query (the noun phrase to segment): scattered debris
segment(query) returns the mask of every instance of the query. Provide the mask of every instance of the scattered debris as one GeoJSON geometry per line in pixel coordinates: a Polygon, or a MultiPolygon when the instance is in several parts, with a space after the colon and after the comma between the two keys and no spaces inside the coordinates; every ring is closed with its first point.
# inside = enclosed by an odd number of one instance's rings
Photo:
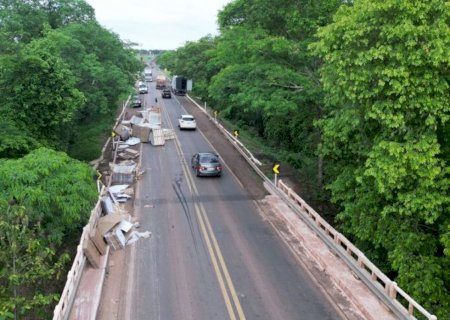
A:
{"type": "Polygon", "coordinates": [[[112,200],[111,197],[105,196],[103,196],[101,200],[101,202],[103,213],[104,211],[106,215],[109,215],[114,213],[114,205],[112,200]]]}
{"type": "Polygon", "coordinates": [[[141,142],[149,142],[149,136],[152,129],[152,124],[146,123],[142,123],[134,125],[133,126],[133,135],[141,140],[141,142]]]}
{"type": "Polygon", "coordinates": [[[136,225],[125,219],[118,224],[104,235],[104,237],[108,244],[115,250],[122,249],[126,247],[124,246],[130,245],[135,242],[141,238],[148,238],[152,233],[148,231],[144,232],[139,232],[133,229],[136,225]]]}
{"type": "Polygon", "coordinates": [[[104,236],[107,232],[113,228],[122,221],[122,220],[126,218],[122,215],[118,213],[114,213],[109,215],[103,216],[98,219],[97,228],[102,236],[104,236]]]}
{"type": "Polygon", "coordinates": [[[167,140],[175,139],[175,131],[172,129],[163,129],[163,131],[164,139],[167,140]]]}
{"type": "Polygon", "coordinates": [[[135,137],[132,137],[128,139],[125,142],[126,144],[131,145],[136,145],[142,142],[141,141],[139,138],[135,137]]]}
{"type": "Polygon", "coordinates": [[[115,194],[122,192],[128,188],[130,186],[126,184],[122,184],[124,185],[115,185],[111,186],[108,188],[110,192],[114,193],[115,194]]]}
{"type": "Polygon", "coordinates": [[[131,128],[123,125],[124,124],[119,124],[114,130],[115,133],[120,136],[120,137],[122,141],[126,141],[131,135],[131,128]]]}
{"type": "Polygon", "coordinates": [[[124,232],[126,233],[130,231],[133,226],[134,226],[133,223],[132,223],[127,220],[122,220],[117,227],[118,228],[124,232]]]}
{"type": "Polygon", "coordinates": [[[130,122],[132,125],[136,125],[141,123],[145,120],[144,119],[143,117],[132,116],[131,120],[130,118],[130,122]]]}
{"type": "Polygon", "coordinates": [[[131,125],[131,121],[129,120],[122,120],[121,123],[122,125],[130,127],[131,125]]]}
{"type": "Polygon", "coordinates": [[[132,184],[134,181],[135,176],[135,172],[137,165],[137,163],[132,160],[126,160],[124,161],[119,162],[121,163],[113,164],[109,164],[112,166],[111,169],[112,174],[111,179],[111,184],[115,185],[116,184],[132,184]]]}
{"type": "Polygon", "coordinates": [[[150,127],[158,129],[159,128],[161,128],[162,121],[161,120],[161,109],[158,107],[153,107],[139,112],[141,113],[143,118],[144,118],[144,122],[150,124],[150,127]]]}
{"type": "Polygon", "coordinates": [[[129,148],[129,145],[123,142],[120,142],[118,145],[118,149],[121,150],[129,148]]]}
{"type": "Polygon", "coordinates": [[[141,238],[148,238],[151,236],[151,232],[148,231],[144,232],[140,232],[134,231],[132,232],[131,232],[126,244],[126,245],[130,245],[132,244],[141,238]]]}
{"type": "Polygon", "coordinates": [[[114,204],[127,202],[126,201],[129,199],[131,199],[134,192],[132,188],[129,188],[129,185],[113,185],[108,188],[108,192],[114,204]]]}
{"type": "MultiPolygon", "coordinates": [[[[140,156],[140,152],[133,147],[142,142],[150,142],[154,145],[164,145],[166,140],[175,139],[175,133],[174,129],[161,129],[161,111],[158,106],[142,111],[140,116],[133,116],[128,120],[124,120],[113,129],[117,137],[112,140],[113,150],[117,150],[117,158],[122,160],[116,163],[110,163],[109,182],[112,185],[106,188],[106,192],[101,199],[101,206],[103,214],[96,222],[95,226],[90,232],[88,237],[82,245],[84,253],[90,263],[94,268],[98,268],[100,264],[100,257],[106,254],[108,245],[114,250],[122,249],[134,243],[141,238],[149,238],[152,233],[148,231],[140,232],[136,231],[140,226],[139,222],[134,221],[121,204],[133,198],[134,194],[133,184],[135,180],[140,179],[145,173],[134,160],[140,156]]],[[[146,205],[146,207],[153,207],[153,205],[146,205]]]]}
{"type": "Polygon", "coordinates": [[[118,156],[123,159],[130,160],[135,158],[139,156],[139,151],[134,150],[130,148],[129,149],[128,146],[124,150],[118,153],[118,156]]]}

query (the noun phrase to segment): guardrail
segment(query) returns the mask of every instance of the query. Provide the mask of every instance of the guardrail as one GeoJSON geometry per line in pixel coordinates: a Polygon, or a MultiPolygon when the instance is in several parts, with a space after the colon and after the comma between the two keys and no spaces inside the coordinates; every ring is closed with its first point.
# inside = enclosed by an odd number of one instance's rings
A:
{"type": "MultiPolygon", "coordinates": [[[[100,196],[95,207],[91,212],[89,223],[83,228],[83,230],[79,245],[77,247],[77,252],[71,269],[68,274],[66,284],[58,304],[54,310],[54,314],[53,319],[56,320],[68,319],[76,293],[86,262],[86,258],[83,252],[83,243],[88,240],[92,228],[100,215],[102,211],[101,207],[100,196]]],[[[104,192],[104,188],[102,188],[100,195],[104,192]]]]}
{"type": "Polygon", "coordinates": [[[288,205],[319,237],[328,247],[336,253],[379,299],[384,302],[395,315],[402,319],[416,319],[414,315],[415,311],[419,312],[425,318],[431,320],[437,320],[436,316],[431,314],[392,281],[380,270],[355,246],[343,235],[337,231],[330,225],[313,209],[299,196],[288,187],[280,179],[276,185],[262,172],[256,164],[260,164],[258,160],[254,158],[250,151],[218,122],[208,111],[206,105],[202,107],[193,99],[187,94],[187,98],[203,111],[225,136],[235,147],[238,152],[242,155],[257,173],[271,188],[277,194],[286,201],[288,205]],[[399,296],[408,304],[407,308],[398,300],[399,296]]]}
{"type": "Polygon", "coordinates": [[[337,253],[367,286],[399,317],[407,319],[415,319],[414,313],[415,309],[428,319],[433,320],[437,320],[436,316],[432,315],[421,306],[412,298],[400,288],[380,270],[355,246],[343,235],[337,231],[330,225],[313,209],[300,197],[280,180],[277,187],[298,207],[301,213],[307,220],[309,226],[313,228],[323,241],[337,253]],[[407,310],[397,299],[399,294],[409,305],[407,310]]]}
{"type": "MultiPolygon", "coordinates": [[[[90,232],[95,225],[102,212],[101,205],[101,197],[105,190],[104,186],[99,189],[99,198],[90,216],[89,221],[83,229],[79,244],[77,247],[77,252],[71,268],[68,274],[66,283],[59,301],[54,310],[53,320],[65,320],[69,318],[71,310],[84,269],[86,265],[86,258],[83,252],[83,243],[88,240],[90,232]]],[[[121,113],[116,120],[115,127],[123,117],[126,106],[129,102],[130,96],[123,105],[121,113]]],[[[102,150],[102,158],[108,144],[110,143],[111,137],[109,137],[106,142],[102,150]]]]}

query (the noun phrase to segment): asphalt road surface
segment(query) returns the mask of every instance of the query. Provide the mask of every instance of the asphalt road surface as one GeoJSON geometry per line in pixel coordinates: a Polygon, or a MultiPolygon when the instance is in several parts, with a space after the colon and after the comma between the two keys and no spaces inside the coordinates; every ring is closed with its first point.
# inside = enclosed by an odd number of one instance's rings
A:
{"type": "Polygon", "coordinates": [[[191,156],[196,152],[215,151],[220,155],[222,150],[215,150],[200,131],[178,131],[177,116],[187,113],[175,95],[170,99],[162,99],[153,82],[149,86],[149,94],[143,96],[146,106],[155,105],[155,96],[162,110],[163,128],[175,128],[177,139],[166,141],[164,146],[142,145],[141,167],[146,172],[138,182],[134,210],[143,230],[152,231],[152,237],[147,240],[138,241],[133,248],[128,285],[133,290],[126,309],[126,318],[136,320],[219,319],[273,319],[277,320],[302,319],[340,319],[332,304],[303,269],[290,251],[259,213],[257,204],[222,160],[224,171],[221,178],[207,177],[196,177],[190,165],[191,156]]]}

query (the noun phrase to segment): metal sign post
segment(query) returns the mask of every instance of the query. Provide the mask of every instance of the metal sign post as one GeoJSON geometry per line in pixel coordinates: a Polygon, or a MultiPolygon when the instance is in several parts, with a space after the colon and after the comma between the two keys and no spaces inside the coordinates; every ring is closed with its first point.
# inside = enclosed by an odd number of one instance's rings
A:
{"type": "Polygon", "coordinates": [[[234,131],[233,129],[233,135],[236,141],[238,138],[239,134],[239,130],[235,129],[234,131]]]}
{"type": "Polygon", "coordinates": [[[278,163],[274,163],[273,167],[272,168],[273,171],[275,175],[274,176],[274,182],[275,186],[277,186],[278,178],[278,174],[280,173],[279,168],[280,170],[280,164],[278,163]]]}

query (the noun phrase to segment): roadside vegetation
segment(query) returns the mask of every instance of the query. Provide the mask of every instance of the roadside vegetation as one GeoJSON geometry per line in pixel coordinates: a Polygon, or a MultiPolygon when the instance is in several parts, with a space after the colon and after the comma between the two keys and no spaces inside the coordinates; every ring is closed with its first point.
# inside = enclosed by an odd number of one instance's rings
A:
{"type": "Polygon", "coordinates": [[[95,19],[93,8],[81,0],[66,0],[46,1],[0,0],[0,126],[2,130],[0,141],[0,258],[0,319],[50,319],[60,294],[83,227],[98,196],[95,181],[95,174],[86,162],[98,158],[102,147],[111,130],[118,106],[131,90],[138,72],[143,69],[143,65],[129,45],[121,41],[118,36],[100,26],[95,19]]]}
{"type": "Polygon", "coordinates": [[[194,80],[194,96],[199,97],[218,112],[220,117],[231,122],[242,131],[263,139],[268,146],[278,149],[285,159],[313,183],[316,199],[327,199],[338,208],[334,223],[385,272],[397,281],[399,285],[429,310],[443,319],[450,319],[450,163],[450,89],[449,85],[450,47],[450,8],[444,0],[422,1],[400,0],[311,1],[275,0],[235,0],[223,8],[218,17],[221,32],[219,36],[207,36],[173,51],[164,53],[158,59],[158,64],[175,74],[182,74],[194,80]]]}

